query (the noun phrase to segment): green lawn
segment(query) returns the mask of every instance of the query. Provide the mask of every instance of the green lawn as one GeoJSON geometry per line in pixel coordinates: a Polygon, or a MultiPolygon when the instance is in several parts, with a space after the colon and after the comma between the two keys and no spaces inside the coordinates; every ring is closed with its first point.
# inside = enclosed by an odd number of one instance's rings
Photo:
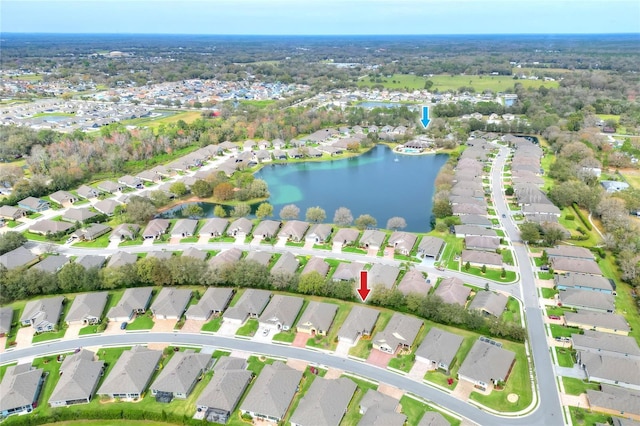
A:
{"type": "Polygon", "coordinates": [[[295,411],[302,398],[308,391],[311,385],[317,376],[311,373],[309,367],[307,367],[304,373],[298,388],[299,389],[296,393],[286,414],[283,420],[285,425],[289,424],[290,418],[295,411]]]}
{"type": "MultiPolygon", "coordinates": [[[[365,339],[361,338],[356,345],[350,349],[349,354],[356,357],[366,359],[369,355],[372,349],[372,343],[371,339],[365,339]]],[[[372,337],[378,332],[385,329],[387,324],[391,318],[393,313],[394,312],[386,310],[384,311],[380,311],[380,314],[371,335],[372,337]]]]}
{"type": "Polygon", "coordinates": [[[468,269],[464,268],[464,264],[462,270],[462,271],[470,274],[489,279],[490,280],[498,282],[512,282],[516,280],[516,273],[513,271],[505,271],[505,276],[506,277],[502,278],[502,269],[495,269],[487,268],[485,273],[482,273],[481,268],[472,266],[468,269]]]}
{"type": "Polygon", "coordinates": [[[575,363],[574,358],[574,353],[576,352],[568,348],[555,347],[555,349],[557,356],[559,366],[564,367],[573,367],[575,363]]]}
{"type": "MultiPolygon", "coordinates": [[[[471,332],[459,330],[455,330],[455,334],[463,335],[464,339],[453,363],[448,374],[440,370],[436,370],[427,372],[424,377],[424,380],[437,384],[447,389],[454,390],[458,382],[456,378],[459,368],[474,344],[478,340],[478,335],[471,332]],[[453,378],[455,379],[452,385],[448,385],[448,378],[453,378]]],[[[442,327],[437,324],[438,329],[442,327]]]]}
{"type": "Polygon", "coordinates": [[[275,334],[272,339],[274,341],[289,343],[293,342],[296,336],[296,333],[292,331],[286,331],[275,334]]]}
{"type": "Polygon", "coordinates": [[[127,330],[147,330],[153,328],[154,322],[151,316],[147,314],[143,314],[136,317],[136,319],[128,324],[127,330]]]}
{"type": "Polygon", "coordinates": [[[502,315],[503,319],[508,322],[514,322],[520,324],[520,307],[518,302],[514,297],[509,297],[505,310],[502,315]]]}
{"type": "Polygon", "coordinates": [[[538,272],[537,274],[539,279],[544,280],[549,280],[554,279],[554,275],[553,273],[545,272],[538,272]]]}
{"type": "Polygon", "coordinates": [[[509,249],[503,249],[501,255],[502,253],[503,263],[504,263],[508,265],[514,265],[513,254],[511,250],[509,249]]]}
{"type": "Polygon", "coordinates": [[[553,338],[560,337],[568,337],[570,338],[572,334],[583,334],[582,330],[578,328],[572,327],[567,327],[555,324],[550,324],[550,328],[553,338]]]}
{"type": "Polygon", "coordinates": [[[541,291],[542,297],[546,299],[553,299],[558,292],[558,290],[553,289],[544,287],[540,289],[541,291]]]}
{"type": "Polygon", "coordinates": [[[368,253],[364,250],[354,247],[343,247],[342,250],[342,252],[349,253],[362,254],[366,254],[368,253]]]}
{"type": "Polygon", "coordinates": [[[179,243],[197,243],[199,239],[198,237],[195,236],[191,237],[182,238],[179,243]]]}
{"type": "Polygon", "coordinates": [[[587,389],[595,390],[599,390],[601,386],[597,383],[594,383],[574,378],[566,377],[561,377],[564,385],[565,393],[572,395],[579,395],[586,392],[587,389]]]}
{"type": "Polygon", "coordinates": [[[74,247],[95,248],[107,248],[110,242],[109,240],[110,234],[108,233],[103,235],[92,241],[85,241],[77,242],[73,244],[74,247]]]}
{"type": "Polygon", "coordinates": [[[118,246],[120,247],[129,246],[136,246],[141,245],[143,244],[143,240],[140,238],[133,240],[127,240],[120,242],[118,246]]]}
{"type": "Polygon", "coordinates": [[[96,324],[98,325],[89,325],[84,327],[79,330],[79,335],[85,335],[98,333],[98,330],[100,326],[100,324],[96,324]]]}
{"type": "MultiPolygon", "coordinates": [[[[336,315],[327,335],[325,337],[318,335],[307,340],[307,346],[327,350],[335,350],[337,343],[337,335],[340,327],[347,317],[353,304],[336,300],[331,300],[331,303],[334,303],[338,305],[338,309],[336,315]]],[[[317,300],[312,298],[309,300],[317,300]]]]}
{"type": "Polygon", "coordinates": [[[359,412],[359,404],[362,398],[369,389],[377,390],[378,386],[379,385],[347,375],[342,376],[354,381],[358,386],[354,395],[347,409],[347,411],[341,422],[341,426],[356,426],[362,417],[362,416],[359,412]]]}
{"type": "Polygon", "coordinates": [[[236,333],[237,336],[246,336],[250,337],[254,336],[259,327],[259,324],[257,319],[252,318],[247,320],[245,324],[238,329],[236,333]]]}
{"type": "Polygon", "coordinates": [[[592,412],[586,410],[581,408],[571,406],[569,407],[571,418],[571,423],[575,426],[592,426],[598,423],[603,424],[609,424],[609,420],[612,418],[609,415],[592,412]]]}
{"type": "Polygon", "coordinates": [[[253,372],[257,376],[258,376],[266,364],[273,364],[274,360],[275,359],[264,357],[250,356],[247,360],[247,365],[248,363],[247,369],[253,372]]]}
{"type": "MultiPolygon", "coordinates": [[[[426,412],[433,411],[437,411],[425,403],[420,401],[405,394],[401,397],[400,402],[402,408],[401,412],[407,416],[407,425],[414,426],[418,424],[426,412]]],[[[452,426],[459,426],[462,421],[445,413],[441,413],[452,426]]]]}
{"type": "Polygon", "coordinates": [[[221,316],[217,316],[212,319],[203,325],[201,331],[216,332],[218,331],[222,324],[222,318],[221,316]]]}

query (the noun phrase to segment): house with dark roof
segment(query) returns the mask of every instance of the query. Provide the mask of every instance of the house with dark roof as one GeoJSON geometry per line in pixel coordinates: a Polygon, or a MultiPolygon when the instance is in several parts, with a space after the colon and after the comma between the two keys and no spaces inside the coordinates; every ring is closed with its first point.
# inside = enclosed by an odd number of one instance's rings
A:
{"type": "Polygon", "coordinates": [[[86,269],[95,268],[101,268],[104,264],[106,260],[105,257],[96,255],[84,255],[76,258],[75,263],[81,265],[86,269]]]}
{"type": "Polygon", "coordinates": [[[132,253],[122,252],[124,251],[118,251],[112,255],[107,264],[107,268],[118,268],[127,265],[131,264],[135,264],[138,258],[136,254],[132,253]]]}
{"type": "Polygon", "coordinates": [[[23,246],[21,246],[0,256],[0,265],[1,265],[8,269],[12,269],[30,265],[38,261],[39,257],[34,254],[23,246]]]}
{"type": "Polygon", "coordinates": [[[295,273],[299,266],[299,262],[297,258],[293,254],[289,252],[284,252],[276,262],[271,269],[271,274],[287,274],[291,275],[295,273]]]}
{"type": "Polygon", "coordinates": [[[310,301],[299,320],[296,328],[297,332],[301,332],[309,334],[313,336],[316,335],[325,336],[333,323],[335,316],[337,312],[338,306],[334,304],[315,301],[310,301]]]}
{"type": "Polygon", "coordinates": [[[591,330],[622,335],[628,335],[631,330],[630,326],[627,321],[622,315],[616,314],[587,311],[578,312],[576,313],[567,311],[563,316],[565,325],[569,327],[576,327],[585,330],[591,330]]]}
{"type": "Polygon", "coordinates": [[[337,267],[332,276],[333,281],[347,281],[356,280],[360,277],[360,272],[365,269],[365,264],[358,262],[347,263],[342,261],[337,267]]]}
{"type": "Polygon", "coordinates": [[[201,228],[200,227],[199,234],[201,236],[207,236],[211,238],[223,236],[229,224],[229,220],[224,218],[212,218],[206,220],[201,228]]]}
{"type": "Polygon", "coordinates": [[[357,386],[355,382],[345,377],[331,380],[320,377],[316,377],[307,391],[300,401],[290,420],[292,426],[338,426],[345,414],[356,390],[357,386]]]}
{"type": "Polygon", "coordinates": [[[361,336],[371,336],[379,315],[379,311],[375,309],[357,305],[354,305],[338,332],[338,340],[354,345],[355,345],[361,336]]]}
{"type": "Polygon", "coordinates": [[[125,321],[129,321],[137,314],[144,314],[148,307],[153,294],[153,287],[138,287],[136,288],[127,288],[124,292],[119,302],[115,306],[111,308],[107,314],[108,321],[115,321],[120,322],[125,321]]]}
{"type": "Polygon", "coordinates": [[[148,386],[162,356],[162,352],[158,350],[152,350],[142,346],[137,345],[132,348],[123,352],[106,378],[98,390],[97,394],[119,399],[132,400],[141,398],[148,386]]]}
{"type": "Polygon", "coordinates": [[[196,407],[199,412],[204,412],[204,418],[208,421],[223,424],[227,423],[229,418],[238,405],[242,396],[251,382],[253,375],[251,371],[245,369],[246,363],[244,360],[236,358],[244,367],[239,368],[230,363],[225,363],[221,362],[231,357],[222,357],[214,366],[214,376],[203,391],[197,401],[196,407]],[[227,364],[226,368],[218,364],[227,364]]]}
{"type": "Polygon", "coordinates": [[[507,381],[515,361],[515,353],[502,348],[500,344],[496,345],[493,341],[486,342],[487,338],[476,341],[463,362],[458,371],[458,379],[469,382],[483,390],[491,390],[493,386],[499,383],[507,381]]]}
{"type": "Polygon", "coordinates": [[[234,306],[227,309],[223,314],[223,320],[226,321],[239,324],[243,324],[248,318],[258,318],[262,313],[269,302],[272,294],[270,291],[257,289],[246,289],[238,301],[234,306]]]}
{"type": "Polygon", "coordinates": [[[640,347],[633,337],[595,331],[585,329],[584,334],[572,334],[571,338],[572,344],[572,349],[579,351],[604,354],[608,356],[640,360],[640,347]]]}
{"type": "Polygon", "coordinates": [[[420,241],[418,245],[418,255],[421,257],[431,257],[437,260],[445,244],[444,240],[440,238],[436,237],[427,236],[423,236],[420,241]]]}
{"type": "Polygon", "coordinates": [[[622,387],[635,390],[640,392],[640,360],[636,359],[623,358],[606,354],[580,351],[576,352],[577,365],[584,370],[588,380],[622,387]]]}
{"type": "Polygon", "coordinates": [[[464,285],[463,281],[455,277],[450,277],[442,280],[435,291],[434,294],[442,299],[444,303],[457,304],[464,307],[472,290],[464,285]]]}
{"type": "Polygon", "coordinates": [[[468,307],[469,310],[478,310],[487,315],[491,315],[495,317],[500,318],[506,307],[509,298],[503,294],[490,291],[478,291],[468,307]]]}
{"type": "Polygon", "coordinates": [[[183,399],[187,399],[198,381],[202,376],[211,366],[212,359],[210,354],[198,353],[191,349],[175,353],[161,371],[150,387],[152,395],[155,397],[157,402],[170,403],[174,398],[183,399]]]}
{"type": "Polygon", "coordinates": [[[290,241],[299,242],[303,240],[306,233],[310,226],[308,222],[301,221],[297,220],[290,220],[285,223],[278,234],[278,238],[285,238],[290,241]]]}
{"type": "Polygon", "coordinates": [[[218,315],[222,314],[229,304],[234,294],[234,289],[225,287],[220,288],[214,287],[209,287],[201,297],[197,304],[191,305],[186,311],[185,316],[187,319],[204,321],[209,319],[213,315],[218,315]]]}
{"type": "Polygon", "coordinates": [[[457,353],[464,339],[462,336],[442,330],[436,327],[432,327],[429,331],[415,353],[416,359],[427,364],[430,370],[440,369],[448,374],[450,370],[455,363],[457,353]]]}
{"type": "Polygon", "coordinates": [[[271,259],[273,255],[272,253],[264,251],[256,251],[252,250],[246,255],[245,261],[252,261],[257,263],[266,267],[270,264],[271,259]]]}
{"type": "Polygon", "coordinates": [[[66,322],[70,325],[83,325],[96,324],[100,322],[108,299],[108,292],[105,291],[101,292],[95,292],[83,293],[76,296],[65,319],[66,322]]]}
{"type": "Polygon", "coordinates": [[[461,203],[459,204],[452,205],[452,209],[453,215],[458,216],[467,215],[471,214],[474,215],[487,216],[487,208],[476,204],[468,203],[461,203]]]}
{"type": "Polygon", "coordinates": [[[6,336],[10,331],[13,319],[13,315],[14,309],[10,306],[6,306],[4,307],[0,307],[0,337],[6,336]]]}
{"type": "Polygon", "coordinates": [[[576,259],[584,259],[593,260],[594,256],[591,251],[583,247],[573,246],[561,245],[553,248],[549,248],[545,250],[549,259],[557,257],[576,259]]]}
{"type": "Polygon", "coordinates": [[[70,262],[70,260],[68,257],[61,255],[51,255],[46,258],[40,262],[33,266],[33,269],[45,272],[53,273],[57,272],[70,262]]]}
{"type": "Polygon", "coordinates": [[[198,225],[198,220],[190,219],[178,219],[175,224],[171,231],[171,238],[182,238],[194,236],[198,225]]]}
{"type": "Polygon", "coordinates": [[[164,287],[157,296],[150,308],[153,314],[156,319],[173,320],[179,320],[184,313],[192,295],[191,290],[168,287],[164,287]]]}
{"type": "Polygon", "coordinates": [[[578,273],[569,273],[565,274],[554,274],[554,282],[556,289],[560,290],[577,289],[575,290],[591,291],[615,295],[615,282],[602,276],[578,273]]]}
{"type": "Polygon", "coordinates": [[[464,225],[478,226],[486,228],[489,228],[493,226],[492,222],[488,218],[484,216],[474,215],[464,215],[460,217],[461,223],[464,225]]]}
{"type": "Polygon", "coordinates": [[[62,191],[57,191],[49,195],[49,198],[54,202],[62,206],[70,205],[78,201],[77,197],[69,192],[60,190],[62,191]]]}
{"type": "Polygon", "coordinates": [[[620,417],[613,417],[613,421],[614,426],[637,426],[637,422],[640,422],[640,392],[606,384],[601,384],[600,390],[587,389],[586,394],[590,409],[597,412],[620,417]],[[633,420],[633,422],[621,421],[617,424],[616,420],[622,420],[622,416],[633,420]]]}
{"type": "Polygon", "coordinates": [[[303,305],[304,299],[299,297],[280,295],[279,294],[272,297],[270,301],[258,319],[260,327],[278,332],[283,331],[287,331],[293,328],[296,319],[303,305]]]}
{"type": "Polygon", "coordinates": [[[394,354],[398,352],[409,352],[413,349],[413,344],[419,332],[423,325],[423,321],[415,317],[398,313],[394,313],[384,330],[378,332],[372,339],[373,344],[373,348],[387,353],[394,354]]]}
{"type": "Polygon", "coordinates": [[[240,406],[240,412],[243,414],[248,414],[252,417],[272,422],[280,422],[285,416],[298,389],[303,373],[288,366],[280,361],[277,361],[272,364],[265,365],[259,376],[255,381],[251,389],[240,406]]]}
{"type": "Polygon", "coordinates": [[[314,256],[309,259],[306,264],[301,273],[301,275],[307,274],[313,272],[317,272],[320,276],[324,277],[328,274],[330,267],[329,265],[323,258],[314,256]]]}
{"type": "Polygon", "coordinates": [[[44,370],[33,368],[32,363],[26,364],[21,364],[8,366],[0,385],[0,418],[4,418],[16,414],[24,414],[32,412],[37,405],[38,401],[45,379],[44,370]]]}
{"type": "Polygon", "coordinates": [[[576,309],[580,311],[586,310],[591,311],[607,313],[613,313],[615,310],[615,297],[611,294],[602,293],[585,290],[575,289],[568,289],[559,292],[557,296],[558,298],[558,305],[576,309]]]}
{"type": "Polygon", "coordinates": [[[421,272],[415,269],[409,269],[405,274],[399,284],[397,288],[404,294],[414,293],[426,295],[432,287],[427,281],[421,272]]]}
{"type": "Polygon", "coordinates": [[[151,219],[142,233],[142,237],[145,239],[156,239],[160,238],[164,234],[165,234],[170,226],[169,220],[165,219],[151,219]]]}
{"type": "Polygon", "coordinates": [[[359,405],[359,411],[363,416],[357,426],[404,426],[407,419],[407,416],[398,412],[399,404],[398,400],[373,389],[369,389],[362,398],[359,405]]]}
{"type": "Polygon", "coordinates": [[[253,235],[265,239],[269,239],[275,237],[280,229],[281,225],[281,221],[269,220],[263,220],[258,224],[253,232],[253,235]]]}
{"type": "Polygon", "coordinates": [[[468,236],[476,236],[497,237],[497,234],[495,230],[486,228],[481,226],[471,225],[454,225],[454,230],[456,237],[460,238],[464,238],[468,236]]]}
{"type": "Polygon", "coordinates": [[[310,242],[316,244],[324,244],[328,242],[330,238],[333,231],[332,225],[328,224],[323,224],[319,223],[311,226],[305,237],[305,241],[310,242]]]}
{"type": "Polygon", "coordinates": [[[27,211],[34,212],[42,212],[47,210],[50,208],[50,204],[46,201],[41,199],[30,196],[18,202],[18,207],[19,207],[27,211]]]}
{"type": "Polygon", "coordinates": [[[63,296],[57,296],[55,297],[38,299],[27,302],[20,318],[20,323],[24,326],[30,326],[34,328],[37,333],[51,331],[56,328],[61,315],[63,306],[65,299],[63,296]]]}
{"type": "Polygon", "coordinates": [[[388,289],[392,288],[400,272],[399,268],[395,266],[376,263],[371,268],[368,272],[368,280],[371,287],[375,287],[377,285],[381,285],[388,289]]]}
{"type": "Polygon", "coordinates": [[[207,259],[208,253],[202,250],[200,250],[194,247],[190,247],[186,249],[182,252],[182,257],[187,257],[203,261],[207,259]]]}
{"type": "Polygon", "coordinates": [[[90,403],[104,370],[104,362],[94,360],[96,354],[83,348],[81,351],[66,357],[62,363],[60,370],[60,377],[49,399],[49,405],[52,407],[59,407],[85,403],[90,403]]]}

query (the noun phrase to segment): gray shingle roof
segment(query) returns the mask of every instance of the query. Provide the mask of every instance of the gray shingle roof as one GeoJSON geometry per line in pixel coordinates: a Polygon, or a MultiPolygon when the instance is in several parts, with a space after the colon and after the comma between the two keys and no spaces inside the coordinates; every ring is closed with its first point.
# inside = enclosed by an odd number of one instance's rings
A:
{"type": "Polygon", "coordinates": [[[386,233],[376,230],[365,230],[362,235],[359,241],[359,245],[365,247],[363,246],[372,247],[382,247],[384,240],[386,236],[386,233]]]}
{"type": "Polygon", "coordinates": [[[375,263],[371,268],[368,273],[368,280],[370,284],[370,287],[374,287],[379,284],[383,285],[385,288],[390,289],[392,288],[400,272],[399,268],[395,266],[375,263]]]}
{"type": "Polygon", "coordinates": [[[355,262],[349,263],[341,262],[333,273],[332,278],[335,281],[341,280],[345,281],[352,280],[357,280],[359,277],[360,271],[364,270],[365,265],[363,263],[355,262]]]}
{"type": "Polygon", "coordinates": [[[128,224],[124,223],[126,224],[121,224],[116,226],[113,230],[111,234],[110,239],[118,237],[120,239],[126,238],[129,239],[133,239],[136,233],[139,233],[140,229],[140,226],[136,224],[128,224]]]}
{"type": "Polygon", "coordinates": [[[608,313],[592,312],[583,311],[578,313],[566,312],[564,316],[568,325],[579,325],[590,328],[597,327],[629,332],[630,328],[625,318],[621,315],[608,313]]]}
{"type": "Polygon", "coordinates": [[[250,315],[259,316],[268,304],[272,293],[266,290],[252,289],[246,289],[236,304],[232,307],[227,309],[223,316],[224,318],[239,319],[243,319],[250,315]]]}
{"type": "Polygon", "coordinates": [[[108,292],[104,291],[105,292],[93,292],[80,294],[75,298],[65,319],[67,322],[80,321],[90,318],[101,318],[108,298],[108,292]]]}
{"type": "Polygon", "coordinates": [[[291,422],[302,426],[338,426],[347,409],[350,402],[357,387],[353,381],[344,377],[333,380],[325,379],[322,377],[316,377],[308,390],[299,403],[295,411],[291,417],[291,422]]]}
{"type": "Polygon", "coordinates": [[[152,389],[159,391],[185,394],[190,391],[193,384],[203,371],[206,370],[211,359],[211,355],[207,354],[197,353],[192,350],[188,349],[183,352],[175,352],[173,356],[162,370],[151,386],[152,389]]]}
{"type": "Polygon", "coordinates": [[[500,317],[505,309],[508,299],[505,295],[488,291],[478,291],[468,308],[471,309],[476,309],[492,315],[496,317],[500,317]]]}
{"type": "Polygon", "coordinates": [[[170,233],[174,236],[176,235],[181,236],[189,236],[194,235],[199,221],[192,219],[179,219],[175,224],[170,233]]]}
{"type": "Polygon", "coordinates": [[[442,248],[445,243],[443,239],[436,237],[427,236],[423,236],[418,246],[418,252],[424,255],[432,257],[436,257],[440,252],[442,248]]]}
{"type": "Polygon", "coordinates": [[[580,309],[581,308],[606,312],[613,312],[615,309],[615,297],[611,294],[607,294],[588,290],[572,289],[566,289],[568,290],[563,290],[558,293],[558,300],[564,305],[580,309]]]}
{"type": "Polygon", "coordinates": [[[256,380],[252,388],[245,398],[240,407],[241,410],[263,415],[279,419],[283,418],[296,392],[303,373],[292,368],[279,361],[275,361],[272,365],[265,365],[261,373],[256,380]]]}
{"type": "Polygon", "coordinates": [[[220,268],[232,264],[240,260],[243,251],[235,247],[219,253],[213,257],[209,260],[209,264],[214,268],[220,268]]]}
{"type": "Polygon", "coordinates": [[[360,411],[365,413],[364,414],[357,426],[403,426],[407,419],[406,415],[395,412],[398,405],[398,401],[391,397],[374,390],[369,389],[360,402],[360,411]]]}
{"type": "Polygon", "coordinates": [[[633,386],[637,387],[640,386],[640,360],[636,359],[622,358],[621,357],[583,351],[577,351],[577,357],[579,362],[583,364],[589,380],[599,381],[606,380],[614,382],[620,386],[625,387],[633,386]]]}
{"type": "Polygon", "coordinates": [[[26,304],[19,322],[31,321],[33,326],[36,328],[43,322],[48,322],[52,324],[57,324],[61,314],[64,300],[64,296],[57,296],[55,297],[38,299],[30,301],[26,304]]]}
{"type": "Polygon", "coordinates": [[[588,288],[596,290],[600,290],[613,291],[614,289],[610,280],[602,276],[577,273],[570,273],[568,274],[556,274],[554,278],[555,284],[558,286],[563,286],[569,288],[577,287],[584,288],[588,288]]]}
{"type": "Polygon", "coordinates": [[[461,258],[464,264],[467,262],[492,266],[502,266],[502,256],[494,252],[474,250],[463,250],[461,254],[461,258]]]}
{"type": "Polygon", "coordinates": [[[124,351],[100,387],[97,393],[106,395],[121,394],[142,394],[145,390],[162,356],[162,351],[152,350],[142,346],[134,346],[131,350],[124,351]]]}
{"type": "Polygon", "coordinates": [[[429,331],[423,341],[415,352],[416,355],[437,363],[442,363],[449,366],[454,359],[464,339],[462,336],[442,330],[436,327],[432,327],[429,331]]]}
{"type": "Polygon", "coordinates": [[[68,257],[61,255],[53,255],[49,256],[40,262],[33,266],[33,269],[39,270],[52,273],[56,272],[59,270],[70,261],[68,257]]]}
{"type": "Polygon", "coordinates": [[[245,258],[246,261],[253,261],[258,263],[264,266],[268,266],[270,261],[272,257],[272,253],[264,251],[260,251],[252,250],[245,258]]]}
{"type": "Polygon", "coordinates": [[[287,296],[278,294],[272,297],[269,303],[259,318],[259,323],[268,325],[277,324],[281,325],[284,330],[292,328],[299,312],[302,307],[304,300],[303,298],[291,296],[287,296]]]}
{"type": "Polygon", "coordinates": [[[30,232],[45,234],[50,233],[66,232],[75,225],[67,222],[58,221],[54,221],[49,219],[44,219],[38,221],[29,227],[30,232]]]}
{"type": "Polygon", "coordinates": [[[455,277],[450,277],[442,280],[435,291],[434,294],[442,299],[445,303],[456,304],[463,306],[465,306],[471,290],[469,287],[465,287],[463,281],[455,277]]]}
{"type": "Polygon", "coordinates": [[[285,223],[278,234],[279,237],[285,237],[292,240],[299,241],[303,239],[306,232],[309,227],[309,223],[307,222],[296,220],[290,220],[285,223]]]}
{"type": "Polygon", "coordinates": [[[573,350],[581,350],[589,352],[600,352],[609,355],[636,358],[640,359],[640,348],[634,338],[629,336],[625,336],[589,330],[585,330],[583,334],[572,334],[573,350]]]}
{"type": "Polygon", "coordinates": [[[622,412],[631,414],[640,415],[640,391],[626,389],[606,384],[601,384],[601,390],[587,390],[587,398],[591,406],[605,408],[614,411],[622,412]]]}
{"type": "Polygon", "coordinates": [[[258,224],[253,232],[254,236],[260,236],[266,238],[271,238],[277,235],[279,228],[280,230],[281,223],[280,221],[270,220],[263,220],[258,224]]]}
{"type": "Polygon", "coordinates": [[[415,317],[398,313],[394,313],[384,330],[378,332],[373,338],[373,344],[379,346],[384,346],[390,348],[393,352],[401,345],[407,347],[412,347],[415,340],[420,330],[423,325],[423,321],[415,317]]]}
{"type": "Polygon", "coordinates": [[[180,318],[184,312],[191,298],[191,290],[166,287],[160,291],[158,296],[153,303],[151,307],[153,314],[157,316],[176,317],[180,318]]]}
{"type": "Polygon", "coordinates": [[[130,288],[126,289],[117,305],[110,309],[107,315],[108,318],[112,318],[128,316],[135,310],[146,310],[149,301],[152,294],[153,288],[151,287],[140,287],[138,288],[130,288]]]}
{"type": "Polygon", "coordinates": [[[0,264],[8,269],[12,269],[26,265],[39,258],[37,256],[23,246],[17,248],[0,256],[0,264]]]}
{"type": "Polygon", "coordinates": [[[190,247],[183,251],[182,256],[183,257],[190,257],[199,260],[205,260],[207,256],[207,252],[198,249],[194,247],[190,247]]]}
{"type": "Polygon", "coordinates": [[[11,327],[13,316],[13,312],[14,312],[13,308],[9,306],[0,307],[0,334],[7,333],[9,332],[11,327]]]}
{"type": "Polygon", "coordinates": [[[236,235],[237,233],[241,233],[250,234],[253,227],[253,223],[248,219],[244,217],[237,219],[228,226],[227,233],[229,235],[236,235]]]}
{"type": "Polygon", "coordinates": [[[9,366],[6,371],[0,386],[0,412],[6,411],[17,408],[29,405],[35,401],[36,393],[43,374],[43,369],[33,369],[30,364],[20,364],[22,365],[9,366]]]}
{"type": "Polygon", "coordinates": [[[92,211],[88,208],[84,207],[85,208],[73,208],[69,209],[63,214],[62,219],[71,222],[77,222],[75,221],[83,222],[98,215],[98,214],[92,211]]]}
{"type": "Polygon", "coordinates": [[[589,250],[583,247],[571,246],[564,245],[546,249],[548,257],[563,257],[585,259],[594,259],[593,253],[589,250]]]}
{"type": "Polygon", "coordinates": [[[189,306],[186,313],[187,318],[207,319],[211,314],[213,312],[222,312],[226,307],[230,301],[233,295],[233,288],[221,288],[209,287],[206,291],[197,304],[189,306]]]}
{"type": "Polygon", "coordinates": [[[86,269],[93,268],[101,268],[104,264],[106,260],[104,256],[90,255],[85,255],[77,258],[74,262],[82,266],[86,269]]]}
{"type": "Polygon", "coordinates": [[[229,220],[222,218],[214,218],[206,220],[204,224],[199,231],[201,235],[205,234],[216,235],[223,235],[225,231],[229,224],[229,220]]]}
{"type": "Polygon", "coordinates": [[[276,262],[272,268],[270,273],[279,273],[294,274],[299,267],[299,263],[297,259],[294,255],[289,252],[284,252],[276,262]]]}
{"type": "Polygon", "coordinates": [[[415,269],[411,269],[407,271],[398,285],[398,289],[404,294],[415,293],[427,295],[432,286],[426,282],[426,280],[420,271],[415,269]]]}
{"type": "Polygon", "coordinates": [[[330,267],[328,263],[322,258],[313,256],[315,257],[310,258],[301,273],[302,274],[306,274],[310,273],[314,271],[319,273],[321,277],[325,277],[329,271],[330,267]]]}
{"type": "Polygon", "coordinates": [[[197,406],[224,410],[230,412],[234,411],[241,397],[251,381],[252,375],[252,371],[236,369],[238,370],[226,370],[216,371],[212,379],[203,391],[197,401],[197,406]]]}
{"type": "Polygon", "coordinates": [[[332,225],[328,224],[313,224],[310,228],[306,236],[307,239],[312,239],[316,241],[321,242],[328,240],[330,236],[333,229],[332,225]]]}
{"type": "Polygon", "coordinates": [[[307,328],[314,328],[318,330],[322,330],[325,332],[329,329],[332,324],[338,308],[338,306],[334,304],[315,301],[310,301],[300,318],[298,322],[298,326],[304,325],[307,328]]]}
{"type": "Polygon", "coordinates": [[[350,228],[342,228],[337,231],[333,238],[333,242],[338,242],[343,244],[347,244],[353,242],[358,238],[359,232],[358,230],[350,228]]]}
{"type": "Polygon", "coordinates": [[[467,377],[477,381],[481,381],[488,384],[493,380],[505,380],[515,358],[515,353],[480,340],[476,341],[460,367],[457,375],[467,377]]]}
{"type": "Polygon", "coordinates": [[[134,264],[138,259],[136,254],[124,252],[122,251],[118,251],[112,255],[107,264],[107,267],[120,267],[129,264],[134,264]]]}
{"type": "Polygon", "coordinates": [[[338,336],[350,339],[355,339],[358,333],[371,333],[379,315],[379,310],[357,305],[352,308],[352,309],[338,332],[338,336]]]}
{"type": "Polygon", "coordinates": [[[104,363],[103,361],[93,361],[94,353],[84,349],[75,354],[67,356],[60,367],[61,376],[49,399],[50,403],[65,401],[71,401],[87,399],[91,398],[93,392],[101,376],[104,363]]]}

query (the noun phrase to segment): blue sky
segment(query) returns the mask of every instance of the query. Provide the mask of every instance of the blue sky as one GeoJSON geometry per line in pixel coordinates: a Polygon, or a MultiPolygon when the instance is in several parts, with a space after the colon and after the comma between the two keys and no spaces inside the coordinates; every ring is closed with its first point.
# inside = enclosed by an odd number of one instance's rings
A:
{"type": "Polygon", "coordinates": [[[640,1],[636,0],[336,0],[87,0],[76,1],[39,0],[0,0],[0,28],[2,32],[93,33],[227,34],[281,34],[304,35],[327,34],[506,34],[523,33],[546,34],[581,33],[640,33],[640,1]]]}

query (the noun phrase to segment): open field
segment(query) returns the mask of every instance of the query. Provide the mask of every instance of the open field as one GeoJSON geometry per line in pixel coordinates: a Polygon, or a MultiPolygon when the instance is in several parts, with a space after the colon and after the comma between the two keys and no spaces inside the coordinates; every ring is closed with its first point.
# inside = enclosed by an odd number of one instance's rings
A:
{"type": "Polygon", "coordinates": [[[358,86],[372,86],[377,84],[381,84],[388,89],[407,89],[411,90],[424,89],[425,82],[430,79],[434,84],[430,90],[433,91],[437,90],[442,92],[447,91],[456,91],[461,87],[471,87],[477,92],[482,92],[486,90],[490,90],[494,92],[506,91],[512,88],[517,82],[526,88],[538,88],[542,86],[549,88],[556,88],[560,84],[556,81],[530,80],[514,80],[511,76],[506,76],[442,75],[435,75],[431,77],[424,77],[406,74],[395,74],[390,77],[375,78],[373,82],[368,76],[358,81],[358,86]]]}
{"type": "Polygon", "coordinates": [[[620,172],[626,182],[631,186],[636,189],[640,189],[640,170],[634,169],[621,169],[620,172]]]}
{"type": "Polygon", "coordinates": [[[164,113],[162,117],[147,117],[122,121],[122,124],[127,125],[132,125],[142,127],[147,127],[155,129],[162,125],[166,125],[176,123],[181,120],[189,124],[201,117],[201,112],[197,111],[193,111],[177,112],[169,110],[166,111],[160,110],[156,112],[164,113]]]}

